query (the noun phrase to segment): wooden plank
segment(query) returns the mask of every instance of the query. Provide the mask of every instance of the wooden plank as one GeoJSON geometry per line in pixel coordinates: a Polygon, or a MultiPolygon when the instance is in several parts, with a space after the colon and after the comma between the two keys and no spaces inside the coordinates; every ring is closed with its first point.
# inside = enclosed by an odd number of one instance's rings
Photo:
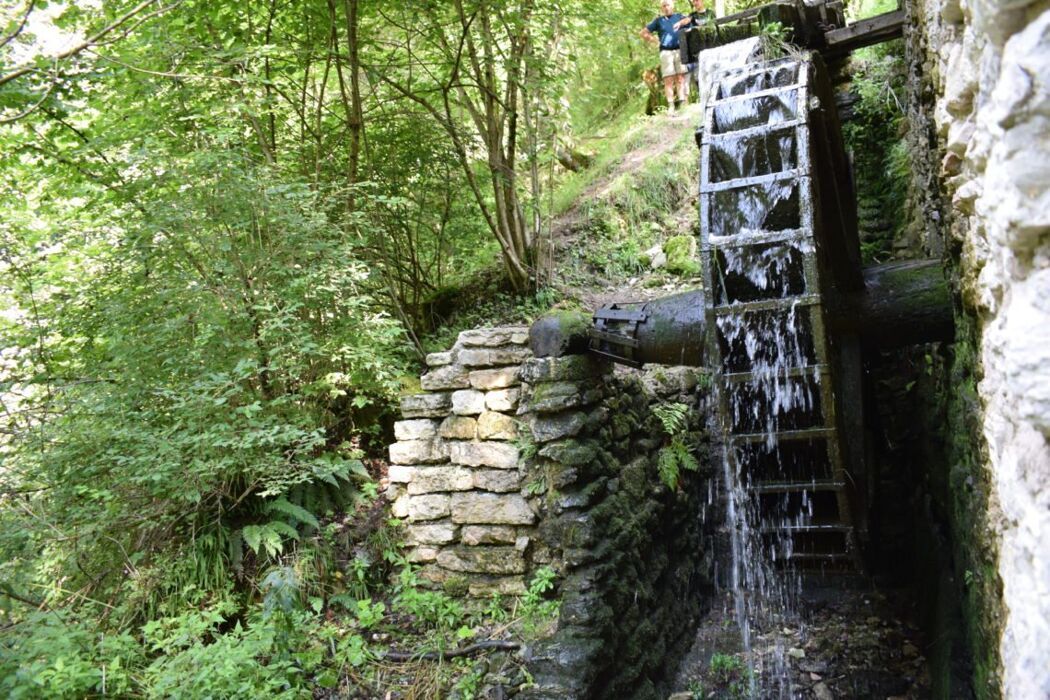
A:
{"type": "MultiPolygon", "coordinates": [[[[756,100],[765,97],[779,97],[786,96],[789,91],[797,87],[797,85],[787,85],[789,86],[776,87],[760,91],[752,92],[747,92],[736,95],[714,99],[710,99],[709,103],[716,106],[721,106],[730,103],[749,101],[756,100]]],[[[765,127],[768,125],[761,125],[765,127]]]]}
{"type": "Polygon", "coordinates": [[[825,480],[814,480],[807,482],[759,482],[751,487],[755,492],[760,494],[783,493],[805,491],[809,492],[824,491],[836,491],[845,488],[845,482],[823,479],[825,480]]]}
{"type": "Polygon", "coordinates": [[[864,19],[840,29],[835,29],[825,32],[825,39],[829,49],[847,51],[882,42],[902,36],[905,17],[904,10],[898,10],[869,18],[864,19]]]}
{"type": "Polygon", "coordinates": [[[593,317],[594,321],[601,320],[629,321],[644,322],[648,319],[647,313],[629,309],[606,309],[602,308],[594,313],[593,317]]]}
{"type": "Polygon", "coordinates": [[[704,194],[744,188],[753,186],[770,184],[790,180],[798,179],[802,174],[798,168],[774,173],[756,176],[726,180],[701,186],[700,194],[704,194]]]}
{"type": "Polygon", "coordinates": [[[713,23],[718,26],[756,17],[761,9],[761,6],[744,10],[733,14],[727,15],[721,18],[716,18],[713,23]]]}
{"type": "Polygon", "coordinates": [[[821,303],[821,297],[817,294],[806,294],[777,298],[764,299],[750,302],[736,302],[720,305],[714,305],[712,309],[716,315],[738,314],[778,310],[788,311],[793,307],[817,305],[821,303]]]}
{"type": "Polygon", "coordinates": [[[791,242],[797,242],[809,237],[810,233],[803,229],[793,229],[785,231],[743,233],[730,236],[709,236],[710,244],[720,249],[735,248],[791,242]]]}

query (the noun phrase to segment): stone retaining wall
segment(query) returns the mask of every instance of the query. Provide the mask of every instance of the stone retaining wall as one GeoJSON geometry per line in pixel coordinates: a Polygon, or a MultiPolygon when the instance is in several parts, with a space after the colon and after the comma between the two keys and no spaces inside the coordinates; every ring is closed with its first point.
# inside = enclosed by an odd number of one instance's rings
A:
{"type": "Polygon", "coordinates": [[[410,560],[422,564],[422,578],[442,584],[461,579],[472,595],[523,593],[528,551],[536,519],[535,510],[522,493],[523,481],[517,412],[521,391],[521,363],[532,355],[526,346],[528,331],[523,326],[465,331],[451,350],[427,356],[429,371],[420,378],[425,393],[404,397],[401,404],[403,419],[394,424],[397,442],[389,447],[390,460],[388,496],[393,502],[393,515],[405,519],[410,560]]]}
{"type": "Polygon", "coordinates": [[[527,329],[511,327],[465,331],[451,350],[427,357],[430,371],[421,378],[425,392],[402,400],[403,420],[394,425],[398,442],[391,446],[388,495],[406,526],[410,559],[420,564],[423,579],[477,596],[522,593],[534,569],[548,565],[557,572],[562,603],[556,632],[525,652],[535,682],[520,698],[658,697],[690,643],[697,618],[710,598],[712,563],[710,529],[717,517],[702,518],[711,487],[702,426],[706,409],[701,374],[690,368],[660,368],[644,373],[618,369],[589,355],[534,358],[526,346],[527,329]],[[651,409],[660,401],[680,401],[693,407],[690,440],[705,467],[699,472],[683,472],[679,487],[671,491],[659,479],[656,460],[669,439],[651,409]]]}

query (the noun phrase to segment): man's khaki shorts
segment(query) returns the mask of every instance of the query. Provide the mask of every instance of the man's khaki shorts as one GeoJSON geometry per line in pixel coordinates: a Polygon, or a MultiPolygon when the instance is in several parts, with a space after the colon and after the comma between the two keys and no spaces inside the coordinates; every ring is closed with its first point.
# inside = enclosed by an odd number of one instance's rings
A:
{"type": "Polygon", "coordinates": [[[660,56],[661,76],[666,78],[667,77],[685,73],[687,72],[681,63],[679,50],[662,50],[659,52],[660,56]]]}

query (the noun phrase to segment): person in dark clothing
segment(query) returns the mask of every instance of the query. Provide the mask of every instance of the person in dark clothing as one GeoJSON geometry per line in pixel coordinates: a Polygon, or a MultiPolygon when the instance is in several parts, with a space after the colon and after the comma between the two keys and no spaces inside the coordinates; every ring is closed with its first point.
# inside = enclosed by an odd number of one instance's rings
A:
{"type": "Polygon", "coordinates": [[[693,10],[690,14],[682,18],[675,24],[675,28],[679,33],[679,38],[681,58],[681,63],[687,72],[686,85],[686,95],[691,91],[690,84],[697,83],[698,91],[699,65],[697,58],[698,51],[692,50],[688,45],[691,30],[697,29],[706,24],[714,21],[715,17],[713,12],[706,9],[705,0],[692,0],[693,10]]]}
{"type": "Polygon", "coordinates": [[[676,27],[678,29],[685,27],[698,27],[709,22],[714,21],[715,17],[713,11],[706,9],[705,0],[692,0],[693,11],[677,22],[676,27]]]}
{"type": "Polygon", "coordinates": [[[673,117],[677,106],[688,98],[688,86],[684,76],[686,72],[680,61],[679,42],[676,25],[686,17],[679,13],[675,13],[673,0],[661,0],[661,14],[640,31],[642,38],[651,43],[659,44],[661,73],[663,79],[665,95],[669,106],[669,112],[673,117]]]}

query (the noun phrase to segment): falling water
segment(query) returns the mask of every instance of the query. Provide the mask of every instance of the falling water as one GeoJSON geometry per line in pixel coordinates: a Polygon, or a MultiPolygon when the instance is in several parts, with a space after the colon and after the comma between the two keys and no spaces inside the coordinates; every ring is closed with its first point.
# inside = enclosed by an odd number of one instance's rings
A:
{"type": "Polygon", "coordinates": [[[734,42],[702,51],[699,55],[697,77],[701,105],[706,109],[707,102],[710,88],[714,85],[714,76],[726,69],[741,66],[754,61],[759,57],[761,49],[761,40],[756,37],[734,42]]]}
{"type": "Polygon", "coordinates": [[[815,290],[806,289],[805,261],[814,255],[812,240],[805,236],[807,210],[797,171],[800,166],[799,122],[798,63],[787,62],[759,72],[722,73],[711,79],[707,147],[707,220],[701,222],[709,248],[716,341],[721,364],[719,387],[726,439],[723,444],[724,479],[732,555],[730,578],[736,619],[751,669],[751,696],[765,698],[795,698],[781,633],[786,626],[803,633],[797,606],[802,580],[791,564],[794,544],[789,528],[809,525],[813,520],[813,495],[808,489],[779,492],[770,482],[818,478],[807,458],[792,447],[782,456],[778,433],[822,426],[821,383],[808,308],[815,290]],[[748,302],[772,302],[768,305],[741,307],[748,302]]]}

